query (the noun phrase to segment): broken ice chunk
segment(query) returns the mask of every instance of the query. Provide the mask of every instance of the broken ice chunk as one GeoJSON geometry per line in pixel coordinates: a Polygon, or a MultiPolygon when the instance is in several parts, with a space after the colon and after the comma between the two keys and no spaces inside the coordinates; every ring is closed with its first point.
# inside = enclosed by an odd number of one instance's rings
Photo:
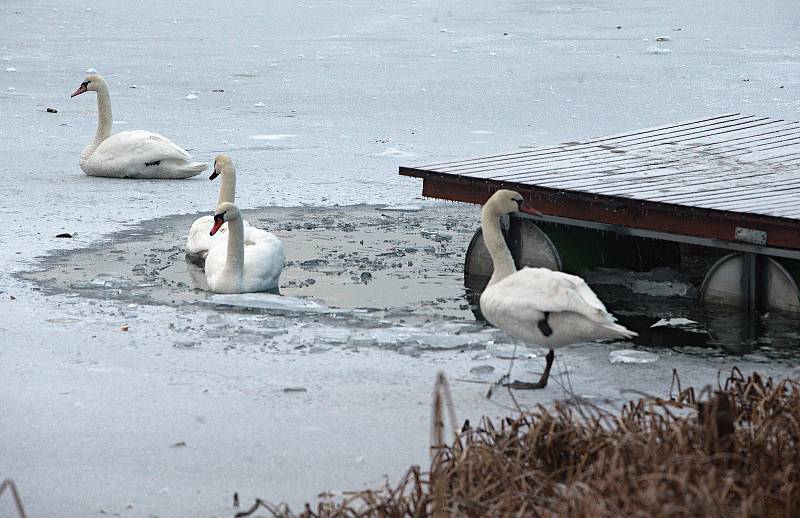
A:
{"type": "Polygon", "coordinates": [[[686,318],[681,317],[677,318],[661,319],[657,322],[650,326],[652,328],[666,326],[673,327],[677,327],[684,326],[692,324],[696,324],[699,322],[686,318]]]}
{"type": "Polygon", "coordinates": [[[609,355],[609,362],[615,364],[621,363],[626,364],[643,364],[655,362],[658,358],[656,354],[644,351],[629,349],[612,351],[609,355]]]}

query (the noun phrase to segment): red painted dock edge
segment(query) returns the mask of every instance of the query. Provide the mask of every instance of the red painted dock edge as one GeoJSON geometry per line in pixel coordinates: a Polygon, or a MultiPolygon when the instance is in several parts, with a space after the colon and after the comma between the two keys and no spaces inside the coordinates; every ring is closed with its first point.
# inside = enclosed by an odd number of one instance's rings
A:
{"type": "Polygon", "coordinates": [[[735,236],[736,226],[767,232],[767,242],[765,246],[800,251],[800,220],[693,207],[549,188],[533,185],[441,173],[408,167],[400,167],[399,174],[423,179],[423,196],[461,202],[483,204],[494,191],[504,188],[515,190],[521,193],[529,204],[547,215],[665,233],[732,242],[738,242],[735,236]]]}

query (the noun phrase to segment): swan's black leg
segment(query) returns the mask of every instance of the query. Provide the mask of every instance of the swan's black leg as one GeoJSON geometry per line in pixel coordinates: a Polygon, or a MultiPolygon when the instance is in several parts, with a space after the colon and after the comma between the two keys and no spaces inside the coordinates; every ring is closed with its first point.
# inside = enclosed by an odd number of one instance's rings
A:
{"type": "Polygon", "coordinates": [[[514,382],[505,384],[504,386],[515,389],[523,390],[542,389],[546,387],[550,372],[554,359],[554,352],[551,348],[545,357],[546,361],[545,369],[539,381],[535,383],[523,382],[516,379],[514,382]]]}

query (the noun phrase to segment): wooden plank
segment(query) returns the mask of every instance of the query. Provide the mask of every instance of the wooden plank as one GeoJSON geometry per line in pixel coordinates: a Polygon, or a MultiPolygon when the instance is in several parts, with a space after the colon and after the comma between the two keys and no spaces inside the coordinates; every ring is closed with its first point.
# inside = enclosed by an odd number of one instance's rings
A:
{"type": "Polygon", "coordinates": [[[741,121],[736,120],[726,124],[722,124],[689,133],[673,134],[669,133],[657,135],[658,139],[642,140],[646,137],[629,138],[616,141],[617,147],[611,149],[602,147],[591,141],[570,146],[560,146],[542,154],[529,153],[525,154],[506,155],[499,158],[476,159],[451,163],[445,166],[424,166],[425,169],[440,172],[459,173],[476,170],[481,167],[495,169],[529,164],[544,161],[552,162],[565,158],[557,155],[574,154],[579,151],[590,151],[618,149],[634,149],[651,147],[658,142],[662,145],[684,142],[692,142],[702,136],[727,134],[736,131],[751,130],[763,126],[777,124],[784,121],[763,118],[741,121]],[[624,147],[620,143],[627,143],[624,147]]]}
{"type": "Polygon", "coordinates": [[[738,114],[724,115],[532,150],[436,164],[419,168],[400,167],[400,174],[423,178],[423,195],[481,204],[497,188],[505,187],[518,190],[543,212],[559,217],[695,239],[735,241],[735,227],[740,226],[768,232],[768,246],[778,249],[800,250],[800,177],[794,175],[794,167],[800,163],[800,123],[738,114]]]}
{"type": "MultiPolygon", "coordinates": [[[[592,171],[592,156],[586,156],[582,166],[549,168],[545,166],[538,169],[522,172],[511,172],[507,174],[475,174],[471,172],[466,175],[487,178],[509,179],[514,178],[522,181],[530,179],[542,180],[553,177],[562,178],[571,178],[578,175],[572,173],[585,170],[591,171],[589,177],[602,177],[606,174],[604,170],[592,171]],[[548,171],[546,175],[536,174],[540,171],[548,171]]],[[[762,152],[766,150],[778,149],[774,142],[765,142],[756,146],[734,152],[712,152],[705,148],[701,150],[703,155],[708,155],[721,158],[728,158],[750,154],[756,151],[762,152]]],[[[668,163],[677,164],[689,161],[688,157],[665,159],[667,157],[674,157],[674,153],[666,153],[659,163],[652,155],[631,155],[630,160],[651,160],[652,164],[668,163]]],[[[625,159],[607,160],[601,159],[593,163],[600,165],[615,164],[620,165],[624,164],[625,159]]],[[[800,143],[800,132],[796,138],[788,139],[786,145],[800,143]]],[[[513,170],[515,168],[508,168],[503,171],[513,170]]],[[[620,169],[620,173],[628,172],[620,169]]]]}

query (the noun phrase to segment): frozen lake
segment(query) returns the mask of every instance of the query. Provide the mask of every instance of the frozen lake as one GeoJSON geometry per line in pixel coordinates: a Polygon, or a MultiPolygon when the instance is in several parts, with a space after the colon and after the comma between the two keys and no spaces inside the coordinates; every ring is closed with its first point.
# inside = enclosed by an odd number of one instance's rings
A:
{"type": "MultiPolygon", "coordinates": [[[[508,396],[484,399],[485,386],[456,380],[492,380],[508,366],[503,358],[512,347],[500,333],[475,326],[459,300],[459,243],[478,227],[478,209],[420,200],[420,183],[397,176],[397,166],[508,151],[732,111],[800,120],[800,9],[790,0],[756,4],[736,1],[697,6],[694,2],[272,2],[252,8],[250,2],[125,2],[7,0],[0,5],[0,166],[5,193],[0,227],[0,478],[14,478],[31,516],[230,516],[233,492],[247,504],[256,496],[296,506],[323,491],[359,489],[395,479],[412,463],[426,464],[431,391],[436,370],[450,376],[461,419],[511,412],[508,396]],[[219,186],[203,176],[183,181],[130,181],[86,177],[78,167],[78,154],[95,133],[96,106],[93,93],[68,99],[89,68],[94,66],[110,83],[116,131],[146,128],[163,134],[209,163],[217,152],[230,153],[239,168],[237,202],[280,234],[289,250],[293,240],[302,245],[281,291],[296,297],[315,297],[347,311],[335,312],[247,310],[196,302],[205,297],[190,286],[161,293],[182,294],[174,301],[159,295],[158,286],[114,285],[115,271],[109,266],[107,285],[82,288],[70,283],[93,282],[92,268],[118,263],[135,280],[125,233],[153,232],[158,250],[140,264],[180,252],[185,233],[197,212],[211,211],[219,186]],[[339,222],[370,229],[370,281],[354,257],[335,254],[339,222]],[[413,224],[415,212],[393,213],[394,233],[382,241],[380,211],[352,204],[416,205],[432,215],[413,224]],[[374,267],[381,246],[389,252],[409,238],[405,267],[374,267]],[[409,254],[416,277],[439,276],[423,283],[418,298],[402,289],[409,254]],[[65,279],[70,258],[86,279],[65,279]],[[397,289],[396,311],[386,308],[387,290],[397,289]],[[340,285],[325,269],[344,268],[340,285]],[[22,272],[51,267],[39,280],[22,272]],[[447,233],[454,241],[437,241],[431,231],[447,233]],[[101,290],[129,290],[125,297],[101,290]]],[[[622,345],[575,346],[558,352],[558,379],[595,401],[622,402],[632,389],[665,395],[675,367],[684,384],[713,382],[718,370],[736,365],[777,375],[795,372],[796,356],[774,354],[768,348],[744,356],[694,354],[678,347],[658,352],[658,361],[643,364],[610,363],[610,353],[622,345]]],[[[517,396],[525,406],[567,396],[557,382],[540,392],[517,396]]],[[[542,363],[536,356],[517,364],[516,373],[532,377],[542,363]]],[[[11,514],[8,497],[0,498],[0,516],[11,514]]],[[[782,331],[783,346],[800,339],[782,331]]]]}

